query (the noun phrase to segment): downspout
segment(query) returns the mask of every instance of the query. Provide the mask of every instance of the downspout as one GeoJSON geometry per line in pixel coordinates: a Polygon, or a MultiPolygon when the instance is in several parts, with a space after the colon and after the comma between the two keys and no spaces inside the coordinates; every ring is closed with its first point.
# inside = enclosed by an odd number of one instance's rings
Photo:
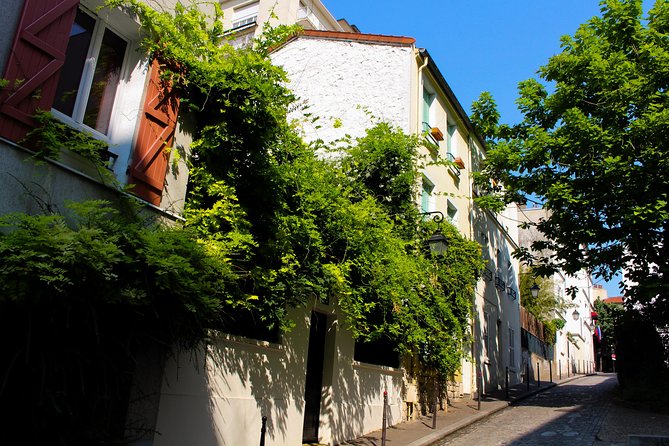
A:
{"type": "MultiPolygon", "coordinates": [[[[416,134],[420,134],[422,130],[421,104],[421,100],[423,88],[422,73],[423,69],[428,65],[429,61],[429,57],[425,56],[424,59],[424,63],[418,69],[418,81],[417,83],[418,87],[416,105],[416,115],[418,123],[416,134]]],[[[416,48],[416,54],[421,57],[420,50],[416,48]]]]}

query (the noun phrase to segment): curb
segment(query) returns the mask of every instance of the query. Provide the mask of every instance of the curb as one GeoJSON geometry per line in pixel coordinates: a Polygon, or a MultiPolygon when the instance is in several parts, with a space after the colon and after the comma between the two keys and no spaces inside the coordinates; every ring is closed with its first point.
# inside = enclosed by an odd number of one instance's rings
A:
{"type": "Polygon", "coordinates": [[[552,382],[517,397],[509,401],[499,401],[499,406],[474,416],[468,419],[465,419],[436,431],[405,446],[430,446],[437,442],[454,433],[484,419],[517,403],[546,390],[553,388],[590,375],[582,375],[569,378],[564,380],[559,383],[552,382]]]}

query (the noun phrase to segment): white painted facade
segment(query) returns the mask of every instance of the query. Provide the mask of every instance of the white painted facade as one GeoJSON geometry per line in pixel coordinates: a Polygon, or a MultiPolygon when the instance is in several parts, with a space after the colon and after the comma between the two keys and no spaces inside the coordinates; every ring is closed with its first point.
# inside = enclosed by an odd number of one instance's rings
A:
{"type": "Polygon", "coordinates": [[[318,303],[306,308],[292,310],[291,317],[296,323],[295,327],[283,336],[279,344],[275,344],[222,334],[216,336],[206,355],[186,352],[170,361],[165,371],[157,423],[156,446],[174,446],[187,444],[251,446],[259,443],[262,416],[268,416],[266,444],[285,445],[301,445],[304,414],[305,373],[309,336],[311,310],[327,315],[327,333],[324,353],[322,394],[320,411],[319,442],[331,445],[381,428],[384,390],[388,393],[389,424],[401,422],[403,402],[403,372],[398,369],[354,362],[354,343],[351,334],[342,326],[334,308],[318,303]]]}
{"type": "Polygon", "coordinates": [[[341,24],[330,13],[320,0],[219,0],[223,15],[224,28],[226,29],[233,45],[247,45],[255,37],[261,34],[266,26],[290,25],[297,24],[305,29],[320,30],[344,31],[341,24]]]}
{"type": "MultiPolygon", "coordinates": [[[[108,28],[125,41],[127,45],[114,97],[108,132],[101,133],[76,121],[55,109],[49,110],[58,118],[70,126],[88,133],[109,144],[109,151],[116,157],[110,168],[115,184],[110,179],[109,173],[76,154],[63,149],[60,158],[56,160],[46,160],[46,165],[35,165],[30,159],[33,154],[18,143],[0,138],[0,181],[3,185],[0,214],[11,212],[38,212],[35,196],[63,211],[64,201],[103,198],[114,201],[118,196],[118,188],[128,185],[127,170],[132,158],[132,149],[144,98],[148,66],[147,57],[137,50],[139,46],[139,24],[131,17],[117,9],[100,8],[104,3],[100,0],[81,0],[79,9],[95,19],[96,26],[108,28]]],[[[167,170],[160,206],[156,206],[145,203],[147,209],[151,209],[169,220],[176,220],[182,214],[188,174],[185,160],[172,155],[170,165],[174,167],[167,170]]],[[[0,32],[0,68],[4,71],[23,2],[10,2],[2,7],[8,15],[2,17],[9,25],[0,32]]],[[[186,150],[190,143],[190,137],[177,129],[174,145],[186,150]]],[[[161,7],[170,8],[170,0],[164,0],[156,4],[161,7]]]]}
{"type": "Polygon", "coordinates": [[[298,38],[271,54],[273,63],[284,68],[289,75],[288,88],[296,94],[298,107],[289,115],[302,131],[304,138],[310,142],[319,139],[327,143],[343,139],[347,134],[354,138],[364,136],[366,130],[379,121],[391,122],[408,134],[412,131],[410,119],[411,93],[408,87],[412,83],[413,50],[410,46],[372,45],[364,41],[309,38],[298,38]]]}
{"type": "MultiPolygon", "coordinates": [[[[558,270],[551,278],[553,282],[555,295],[562,303],[564,308],[556,317],[562,318],[565,322],[564,328],[558,330],[553,359],[556,369],[556,375],[565,375],[575,373],[582,373],[593,370],[595,357],[593,339],[595,325],[592,320],[591,314],[594,310],[595,293],[591,277],[586,271],[580,271],[574,275],[570,275],[558,270]],[[578,311],[578,319],[574,320],[574,311],[578,311]],[[574,294],[570,294],[569,289],[575,290],[574,294]]],[[[536,222],[546,217],[546,210],[542,208],[522,206],[517,219],[524,222],[536,222]]],[[[529,248],[532,241],[542,239],[543,235],[534,227],[520,230],[521,234],[520,240],[522,245],[529,248]]],[[[543,257],[550,253],[542,253],[543,257]]]]}
{"type": "Polygon", "coordinates": [[[503,385],[505,371],[508,366],[512,385],[520,379],[520,343],[518,261],[510,255],[517,246],[516,207],[511,207],[499,216],[476,209],[472,200],[473,193],[470,173],[486,155],[465,114],[427,53],[411,44],[384,41],[384,36],[339,34],[320,35],[306,34],[293,39],[272,54],[273,61],[284,68],[289,76],[289,88],[296,94],[301,105],[291,116],[308,141],[322,140],[326,143],[333,143],[347,136],[354,138],[363,136],[366,129],[381,121],[389,122],[409,134],[423,133],[423,128],[438,128],[444,136],[443,141],[431,140],[437,145],[439,157],[464,160],[461,168],[429,164],[435,153],[423,146],[421,152],[426,161],[417,198],[423,211],[441,211],[467,237],[475,239],[484,246],[485,255],[492,260],[492,280],[480,280],[474,299],[475,317],[472,322],[473,343],[471,347],[473,362],[463,361],[462,374],[452,396],[474,396],[476,389],[476,368],[481,365],[484,389],[493,390],[503,385]],[[499,274],[504,283],[503,290],[495,287],[495,278],[499,274]],[[431,98],[428,105],[423,98],[426,93],[431,98]],[[483,349],[484,337],[488,346],[483,349]]]}

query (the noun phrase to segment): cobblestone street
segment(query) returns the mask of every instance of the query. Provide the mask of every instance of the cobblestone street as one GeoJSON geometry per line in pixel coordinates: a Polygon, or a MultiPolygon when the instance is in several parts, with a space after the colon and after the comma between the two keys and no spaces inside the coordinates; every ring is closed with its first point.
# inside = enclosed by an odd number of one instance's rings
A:
{"type": "Polygon", "coordinates": [[[628,434],[669,435],[669,416],[638,411],[614,405],[612,392],[618,383],[614,375],[598,375],[583,378],[538,394],[517,405],[511,407],[442,440],[435,444],[441,446],[458,446],[462,445],[493,446],[503,445],[524,446],[546,445],[565,446],[591,445],[596,446],[624,445],[628,434]]]}

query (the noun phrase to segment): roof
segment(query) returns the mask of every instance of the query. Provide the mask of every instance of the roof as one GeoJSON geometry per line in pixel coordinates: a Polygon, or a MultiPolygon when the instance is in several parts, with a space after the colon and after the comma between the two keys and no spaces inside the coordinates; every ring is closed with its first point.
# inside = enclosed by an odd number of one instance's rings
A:
{"type": "MultiPolygon", "coordinates": [[[[282,47],[299,38],[309,38],[344,41],[354,41],[364,43],[383,44],[401,46],[414,46],[416,41],[414,37],[398,36],[349,32],[329,31],[315,30],[302,30],[271,51],[275,51],[282,47]]],[[[428,68],[454,108],[457,114],[460,118],[469,132],[478,140],[484,150],[487,148],[485,141],[474,128],[467,114],[434,61],[426,49],[420,47],[419,51],[420,55],[428,60],[428,68]]]]}
{"type": "Polygon", "coordinates": [[[434,61],[425,48],[420,48],[420,55],[428,59],[428,67],[430,71],[434,76],[437,82],[446,95],[448,99],[453,106],[469,132],[483,145],[482,149],[486,149],[485,139],[480,136],[475,130],[471,121],[457,98],[434,61]]]}
{"type": "Polygon", "coordinates": [[[297,33],[286,41],[284,45],[300,37],[328,39],[329,40],[352,41],[367,43],[377,43],[404,46],[411,46],[415,44],[416,40],[412,37],[396,36],[350,32],[319,30],[308,30],[304,29],[297,33]]]}
{"type": "Polygon", "coordinates": [[[617,297],[613,297],[605,299],[602,302],[606,304],[623,304],[624,302],[624,297],[622,296],[615,296],[617,297]]]}

